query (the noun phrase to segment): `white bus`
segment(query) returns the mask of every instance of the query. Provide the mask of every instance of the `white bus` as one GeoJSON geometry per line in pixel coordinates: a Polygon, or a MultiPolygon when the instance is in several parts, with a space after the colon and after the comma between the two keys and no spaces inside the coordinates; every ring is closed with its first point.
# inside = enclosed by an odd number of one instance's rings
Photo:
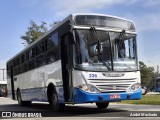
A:
{"type": "Polygon", "coordinates": [[[0,81],[0,97],[6,97],[7,93],[7,81],[0,81]]]}
{"type": "Polygon", "coordinates": [[[107,108],[110,102],[125,100],[134,100],[141,99],[141,83],[137,52],[136,31],[134,23],[131,21],[123,18],[101,14],[71,14],[45,34],[8,61],[7,66],[8,95],[17,100],[20,105],[24,105],[31,104],[32,101],[38,101],[49,102],[55,112],[64,108],[65,104],[95,103],[96,103],[97,107],[101,109],[107,108]]]}
{"type": "Polygon", "coordinates": [[[0,87],[7,87],[7,81],[0,81],[0,87]]]}

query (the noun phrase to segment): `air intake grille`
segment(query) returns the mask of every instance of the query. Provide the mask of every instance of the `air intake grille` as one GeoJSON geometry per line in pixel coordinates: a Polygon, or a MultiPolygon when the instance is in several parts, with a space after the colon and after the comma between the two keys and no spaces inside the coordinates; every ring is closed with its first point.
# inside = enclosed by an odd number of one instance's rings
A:
{"type": "Polygon", "coordinates": [[[96,86],[101,92],[106,92],[104,93],[109,92],[126,92],[127,88],[133,84],[134,82],[135,84],[136,78],[132,78],[134,79],[89,79],[90,84],[92,84],[96,86]]]}

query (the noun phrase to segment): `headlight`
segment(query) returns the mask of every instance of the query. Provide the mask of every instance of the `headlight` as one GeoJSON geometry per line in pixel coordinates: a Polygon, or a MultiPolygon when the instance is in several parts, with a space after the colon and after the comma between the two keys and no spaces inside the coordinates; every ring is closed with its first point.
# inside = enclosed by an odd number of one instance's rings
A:
{"type": "Polygon", "coordinates": [[[140,83],[137,83],[133,84],[133,85],[129,87],[127,91],[130,92],[132,92],[138,90],[140,87],[141,89],[141,84],[140,83]]]}
{"type": "Polygon", "coordinates": [[[78,88],[86,92],[93,93],[100,93],[100,92],[95,86],[87,84],[84,84],[77,87],[78,88]]]}

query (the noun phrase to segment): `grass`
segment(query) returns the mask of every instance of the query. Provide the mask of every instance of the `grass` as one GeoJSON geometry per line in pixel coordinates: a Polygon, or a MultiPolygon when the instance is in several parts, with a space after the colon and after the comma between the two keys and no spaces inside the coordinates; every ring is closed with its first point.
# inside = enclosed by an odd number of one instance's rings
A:
{"type": "Polygon", "coordinates": [[[121,103],[132,104],[145,104],[156,105],[160,105],[160,95],[143,95],[141,100],[131,100],[121,101],[121,103]]]}

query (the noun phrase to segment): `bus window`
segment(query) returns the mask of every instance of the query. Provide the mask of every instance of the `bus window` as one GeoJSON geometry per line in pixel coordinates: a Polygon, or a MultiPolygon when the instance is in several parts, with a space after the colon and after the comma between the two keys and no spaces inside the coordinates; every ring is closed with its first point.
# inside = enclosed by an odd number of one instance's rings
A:
{"type": "Polygon", "coordinates": [[[31,48],[33,49],[29,50],[28,54],[29,60],[35,57],[35,48],[31,48]]]}
{"type": "Polygon", "coordinates": [[[37,45],[36,48],[36,54],[37,56],[44,52],[44,42],[43,41],[37,45]]]}
{"type": "Polygon", "coordinates": [[[53,44],[52,46],[52,40],[50,36],[47,40],[46,38],[46,50],[50,50],[48,49],[52,48],[53,44]]]}
{"type": "Polygon", "coordinates": [[[48,50],[54,48],[58,46],[58,33],[54,33],[53,35],[46,40],[46,49],[48,50]]]}
{"type": "Polygon", "coordinates": [[[53,47],[57,47],[58,45],[58,33],[56,33],[52,35],[52,37],[53,47]]]}
{"type": "Polygon", "coordinates": [[[21,63],[24,63],[26,60],[26,55],[24,53],[21,57],[21,63]]]}

